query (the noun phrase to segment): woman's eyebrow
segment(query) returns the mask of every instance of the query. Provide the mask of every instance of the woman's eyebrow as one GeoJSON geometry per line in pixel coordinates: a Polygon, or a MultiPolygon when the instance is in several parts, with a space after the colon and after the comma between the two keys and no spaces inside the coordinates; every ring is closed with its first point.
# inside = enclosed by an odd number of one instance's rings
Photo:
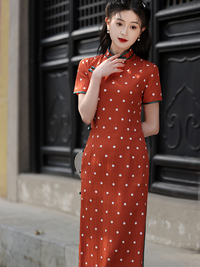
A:
{"type": "MultiPolygon", "coordinates": [[[[124,20],[120,18],[115,18],[118,20],[125,22],[124,20]]],[[[135,23],[139,25],[140,24],[136,21],[132,21],[131,23],[135,23]]]]}

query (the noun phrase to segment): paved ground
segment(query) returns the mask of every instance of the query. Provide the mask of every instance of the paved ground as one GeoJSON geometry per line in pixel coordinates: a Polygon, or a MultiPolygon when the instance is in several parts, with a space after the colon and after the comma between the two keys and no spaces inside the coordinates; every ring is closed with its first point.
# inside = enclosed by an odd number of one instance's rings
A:
{"type": "MultiPolygon", "coordinates": [[[[71,215],[45,208],[37,207],[24,204],[7,202],[9,201],[0,198],[0,267],[78,267],[78,237],[79,219],[71,215]],[[42,231],[43,233],[37,235],[35,231],[42,231]]],[[[146,241],[145,258],[145,267],[200,267],[200,254],[193,251],[185,250],[152,243],[153,242],[146,241]]]]}

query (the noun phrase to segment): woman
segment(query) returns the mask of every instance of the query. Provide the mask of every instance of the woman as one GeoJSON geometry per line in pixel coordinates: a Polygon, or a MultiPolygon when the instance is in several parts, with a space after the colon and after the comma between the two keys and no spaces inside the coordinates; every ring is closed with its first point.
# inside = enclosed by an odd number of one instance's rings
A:
{"type": "Polygon", "coordinates": [[[81,208],[80,231],[79,267],[88,266],[112,267],[127,266],[143,266],[143,258],[147,200],[148,190],[149,168],[148,156],[145,137],[157,134],[159,130],[159,103],[162,99],[158,69],[156,65],[147,61],[150,48],[150,38],[149,29],[150,11],[144,2],[137,0],[111,0],[106,7],[106,16],[100,39],[99,55],[95,57],[84,59],[79,64],[74,91],[78,96],[78,108],[83,121],[87,124],[91,124],[91,131],[83,154],[81,176],[81,208]],[[145,119],[141,124],[141,114],[143,104],[145,119]]]}

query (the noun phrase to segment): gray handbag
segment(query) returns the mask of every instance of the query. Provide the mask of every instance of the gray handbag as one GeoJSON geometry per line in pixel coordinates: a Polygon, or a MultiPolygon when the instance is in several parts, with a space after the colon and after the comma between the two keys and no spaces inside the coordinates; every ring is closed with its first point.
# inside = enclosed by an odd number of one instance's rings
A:
{"type": "Polygon", "coordinates": [[[82,159],[83,151],[80,152],[75,156],[74,163],[75,168],[80,178],[81,178],[81,165],[82,159]]]}

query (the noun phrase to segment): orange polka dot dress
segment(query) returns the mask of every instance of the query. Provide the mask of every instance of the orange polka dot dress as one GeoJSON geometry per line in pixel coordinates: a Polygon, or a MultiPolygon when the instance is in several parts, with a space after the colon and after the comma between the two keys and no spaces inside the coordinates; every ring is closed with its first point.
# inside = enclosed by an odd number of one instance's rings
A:
{"type": "MultiPolygon", "coordinates": [[[[96,114],[91,124],[91,131],[84,152],[82,159],[81,176],[81,206],[80,229],[79,262],[79,267],[132,267],[138,267],[143,265],[143,257],[147,201],[149,172],[149,165],[147,148],[141,126],[141,118],[142,104],[147,104],[162,100],[159,75],[157,66],[135,55],[131,49],[119,57],[127,59],[122,73],[115,73],[101,79],[99,98],[96,114]]],[[[108,48],[106,54],[82,60],[79,64],[75,85],[74,93],[86,93],[88,88],[91,76],[95,68],[105,60],[113,55],[108,48]]]]}

